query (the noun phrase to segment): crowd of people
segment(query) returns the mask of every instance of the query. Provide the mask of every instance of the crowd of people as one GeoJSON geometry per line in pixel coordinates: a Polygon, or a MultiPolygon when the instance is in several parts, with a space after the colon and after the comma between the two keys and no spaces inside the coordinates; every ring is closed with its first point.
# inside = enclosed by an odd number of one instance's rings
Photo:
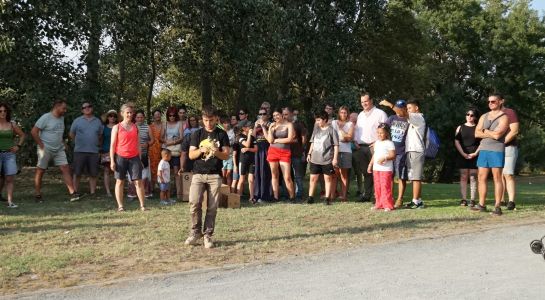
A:
{"type": "MultiPolygon", "coordinates": [[[[329,205],[335,201],[347,202],[350,181],[355,176],[357,184],[357,201],[368,202],[375,198],[373,209],[388,211],[400,208],[418,209],[425,207],[421,197],[428,125],[417,100],[380,101],[379,105],[394,110],[391,116],[376,106],[368,92],[360,95],[361,112],[351,112],[347,106],[339,107],[336,114],[333,106],[328,104],[314,114],[314,126],[310,131],[299,118],[299,111],[288,107],[273,110],[268,102],[262,102],[254,122],[249,119],[250,113],[244,108],[230,115],[219,112],[213,107],[203,107],[201,115],[188,115],[185,107],[170,107],[165,111],[153,110],[151,123],[147,125],[145,113],[130,103],[124,104],[119,111],[109,110],[100,118],[95,115],[92,103],[84,102],[81,106],[81,115],[72,122],[68,136],[74,143],[72,164],[68,163],[64,136],[65,130],[64,116],[68,105],[63,99],[55,101],[51,110],[38,119],[30,133],[37,146],[37,164],[34,181],[36,202],[44,202],[47,198],[41,192],[42,178],[51,163],[59,167],[71,201],[79,201],[81,177],[87,175],[90,195],[96,193],[98,176],[102,165],[104,190],[108,196],[115,197],[118,211],[124,211],[124,192],[127,185],[128,198],[138,198],[141,210],[146,211],[146,200],[159,190],[160,205],[172,205],[182,193],[182,172],[193,173],[189,191],[191,232],[185,243],[189,245],[199,244],[202,237],[206,248],[214,247],[212,242],[220,185],[227,184],[233,193],[243,195],[247,185],[249,203],[276,202],[283,198],[292,203],[315,203],[318,186],[325,204],[329,205]],[[412,183],[412,199],[404,205],[403,200],[408,180],[412,183]],[[303,181],[307,168],[311,174],[306,196],[303,181]],[[393,189],[394,178],[398,179],[398,193],[394,202],[393,189]],[[202,218],[202,199],[207,201],[204,224],[202,218]],[[112,173],[115,180],[114,194],[110,188],[112,173]]],[[[454,146],[459,154],[456,163],[460,171],[461,205],[482,212],[486,211],[487,178],[492,172],[495,200],[493,215],[502,215],[501,206],[506,189],[508,197],[507,209],[515,209],[515,186],[513,177],[518,152],[516,139],[519,125],[516,112],[504,106],[505,101],[501,95],[493,94],[488,99],[489,111],[479,117],[477,109],[468,109],[464,123],[455,129],[454,146]],[[471,194],[467,198],[468,180],[471,194]]],[[[16,208],[13,198],[14,180],[17,170],[15,155],[25,141],[25,134],[11,119],[11,110],[7,104],[0,104],[0,170],[3,174],[2,183],[6,188],[8,207],[16,208]]]]}

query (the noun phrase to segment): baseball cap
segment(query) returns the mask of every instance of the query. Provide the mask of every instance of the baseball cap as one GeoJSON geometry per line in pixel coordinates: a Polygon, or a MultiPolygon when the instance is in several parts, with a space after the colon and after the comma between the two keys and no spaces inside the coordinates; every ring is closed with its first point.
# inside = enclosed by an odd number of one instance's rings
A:
{"type": "Polygon", "coordinates": [[[396,101],[395,106],[399,108],[405,108],[407,105],[406,101],[402,99],[400,99],[396,101]]]}

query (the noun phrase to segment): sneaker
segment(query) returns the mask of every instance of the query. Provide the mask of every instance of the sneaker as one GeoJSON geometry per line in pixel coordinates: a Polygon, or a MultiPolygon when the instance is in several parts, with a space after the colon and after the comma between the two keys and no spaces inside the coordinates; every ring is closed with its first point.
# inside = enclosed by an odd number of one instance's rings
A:
{"type": "Polygon", "coordinates": [[[487,212],[487,210],[486,206],[482,206],[479,204],[478,204],[471,208],[472,211],[481,212],[487,212]]]}
{"type": "Polygon", "coordinates": [[[6,206],[9,208],[16,208],[19,206],[17,205],[16,204],[12,202],[13,203],[10,203],[6,206]]]}
{"type": "Polygon", "coordinates": [[[312,197],[308,197],[307,202],[307,204],[313,204],[314,202],[314,198],[312,197]]]}
{"type": "Polygon", "coordinates": [[[460,206],[468,206],[467,200],[463,199],[460,201],[460,206]]]}
{"type": "Polygon", "coordinates": [[[212,237],[208,236],[205,236],[204,239],[204,248],[209,249],[214,247],[214,244],[212,240],[212,237]]]}
{"type": "Polygon", "coordinates": [[[394,208],[398,209],[402,207],[403,207],[403,200],[399,199],[397,200],[396,201],[394,207],[394,208]]]}
{"type": "Polygon", "coordinates": [[[35,195],[35,202],[38,203],[43,203],[44,201],[44,200],[41,194],[39,195],[35,195]]]}
{"type": "Polygon", "coordinates": [[[80,200],[81,196],[81,194],[77,192],[75,192],[71,194],[70,197],[70,202],[74,202],[80,200]]]}
{"type": "Polygon", "coordinates": [[[501,207],[495,207],[494,211],[491,212],[491,215],[496,216],[501,216],[502,214],[502,212],[501,207]]]}
{"type": "Polygon", "coordinates": [[[476,202],[475,200],[470,200],[469,206],[470,208],[475,207],[477,203],[476,202]]]}
{"type": "Polygon", "coordinates": [[[514,210],[516,206],[514,201],[509,201],[507,205],[507,210],[514,210]]]}
{"type": "Polygon", "coordinates": [[[170,202],[165,200],[161,200],[159,204],[165,206],[170,205],[170,202]]]}
{"type": "Polygon", "coordinates": [[[171,205],[176,203],[178,202],[174,199],[169,199],[168,201],[170,205],[171,203],[171,205]]]}
{"type": "Polygon", "coordinates": [[[145,198],[149,198],[153,197],[153,194],[147,194],[146,193],[145,198]]]}
{"type": "Polygon", "coordinates": [[[186,245],[190,245],[195,246],[193,245],[198,245],[201,238],[203,237],[202,234],[192,234],[185,240],[184,244],[186,245]]]}
{"type": "Polygon", "coordinates": [[[425,202],[421,201],[417,204],[412,201],[410,201],[405,207],[408,209],[420,209],[424,208],[424,203],[425,202]]]}

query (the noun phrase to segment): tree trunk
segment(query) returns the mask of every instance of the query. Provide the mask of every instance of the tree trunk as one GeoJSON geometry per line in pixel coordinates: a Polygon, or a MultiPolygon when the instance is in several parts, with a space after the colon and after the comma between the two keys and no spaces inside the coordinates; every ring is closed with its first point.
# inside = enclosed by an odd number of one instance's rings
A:
{"type": "Polygon", "coordinates": [[[123,50],[119,50],[119,80],[117,95],[118,106],[120,106],[123,101],[124,97],[125,90],[126,72],[126,59],[123,50]]]}
{"type": "Polygon", "coordinates": [[[204,4],[201,11],[201,20],[203,28],[201,50],[203,61],[201,68],[201,85],[202,107],[212,104],[212,69],[213,71],[211,55],[212,57],[212,45],[208,14],[206,12],[206,3],[202,3],[204,4]]]}
{"type": "Polygon", "coordinates": [[[89,38],[87,53],[85,60],[87,69],[86,78],[86,89],[85,96],[87,97],[87,101],[95,102],[98,100],[99,86],[99,66],[101,27],[100,21],[101,11],[101,6],[100,1],[88,1],[87,4],[88,12],[90,17],[89,38]]]}
{"type": "Polygon", "coordinates": [[[151,123],[152,118],[151,113],[151,102],[153,93],[154,85],[156,78],[156,71],[157,65],[156,67],[155,52],[154,46],[152,43],[151,48],[151,74],[148,88],[148,92],[146,104],[146,111],[147,119],[148,123],[151,123]]]}

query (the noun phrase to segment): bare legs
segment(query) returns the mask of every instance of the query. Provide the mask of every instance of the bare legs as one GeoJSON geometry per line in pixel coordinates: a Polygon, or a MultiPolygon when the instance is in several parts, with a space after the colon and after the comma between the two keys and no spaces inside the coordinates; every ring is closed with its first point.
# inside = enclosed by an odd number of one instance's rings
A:
{"type": "MultiPolygon", "coordinates": [[[[115,189],[115,193],[116,199],[118,205],[118,209],[121,210],[123,209],[124,189],[124,182],[125,180],[120,179],[116,179],[115,189]]],[[[145,204],[144,205],[145,198],[145,194],[143,181],[139,179],[140,180],[134,180],[133,183],[135,186],[136,192],[140,203],[140,207],[144,210],[145,204]]]]}
{"type": "MultiPolygon", "coordinates": [[[[63,180],[70,194],[74,193],[75,191],[69,166],[67,165],[61,165],[59,167],[62,173],[63,180]]],[[[43,176],[45,172],[45,169],[40,169],[42,168],[37,167],[35,173],[34,181],[35,187],[35,195],[41,195],[41,189],[43,176]]]]}
{"type": "Polygon", "coordinates": [[[286,187],[288,191],[290,199],[293,199],[295,196],[294,185],[293,181],[291,177],[291,168],[290,163],[286,162],[269,162],[271,170],[272,180],[272,187],[273,191],[274,199],[279,199],[279,173],[280,169],[281,169],[286,187]]]}
{"type": "Polygon", "coordinates": [[[487,193],[487,181],[490,170],[492,171],[494,185],[495,203],[495,207],[499,207],[501,202],[501,198],[503,191],[502,168],[478,168],[478,183],[479,199],[479,203],[481,206],[485,206],[486,197],[487,193]]]}

